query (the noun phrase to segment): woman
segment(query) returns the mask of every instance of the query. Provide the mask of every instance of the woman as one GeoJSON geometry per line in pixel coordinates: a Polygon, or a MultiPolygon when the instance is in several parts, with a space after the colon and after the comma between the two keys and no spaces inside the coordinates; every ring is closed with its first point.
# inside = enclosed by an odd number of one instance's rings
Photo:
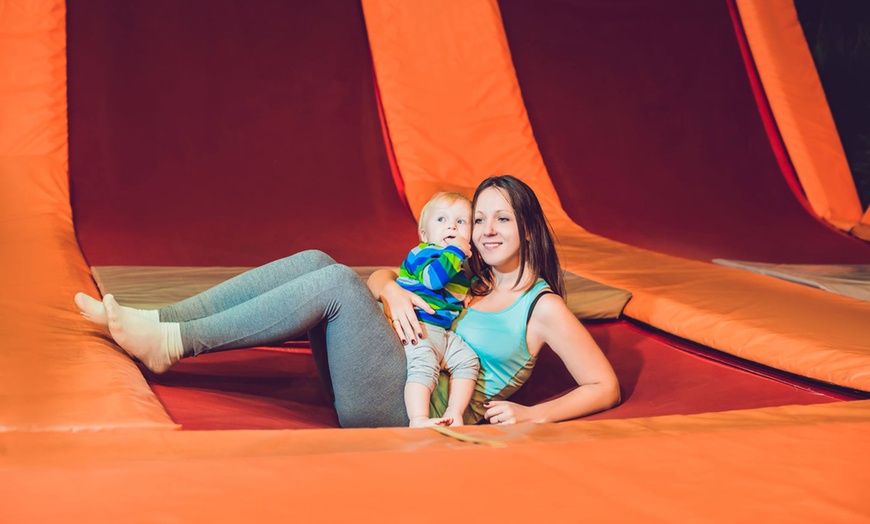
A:
{"type": "MultiPolygon", "coordinates": [[[[155,312],[143,312],[119,306],[110,294],[101,302],[80,293],[75,300],[85,317],[106,326],[119,346],[157,373],[164,371],[181,358],[206,352],[282,342],[307,332],[318,369],[332,397],[342,427],[407,426],[403,395],[407,366],[401,340],[415,340],[422,333],[413,306],[429,309],[423,300],[398,286],[393,271],[377,271],[369,281],[370,293],[353,271],[319,252],[307,251],[251,270],[200,294],[155,312]],[[371,294],[383,300],[386,318],[371,294]]],[[[473,245],[472,269],[479,279],[467,314],[458,323],[457,330],[481,356],[481,377],[467,417],[497,424],[571,419],[612,407],[619,401],[619,386],[611,367],[591,337],[555,293],[537,294],[547,288],[563,295],[561,274],[551,235],[536,197],[528,186],[510,175],[486,179],[478,188],[473,199],[473,245]],[[550,346],[562,359],[579,386],[562,397],[528,408],[506,400],[526,379],[543,344],[550,346]],[[520,307],[527,316],[519,323],[511,321],[520,307]]]]}
{"type": "MultiPolygon", "coordinates": [[[[473,218],[472,241],[475,248],[470,262],[477,279],[466,314],[457,321],[455,330],[477,353],[480,359],[480,374],[466,419],[470,423],[485,417],[490,423],[505,424],[529,421],[542,422],[567,420],[611,408],[619,402],[619,386],[611,366],[589,334],[565,304],[563,279],[551,232],[535,194],[525,183],[509,175],[485,179],[476,190],[472,203],[473,218]],[[549,346],[561,359],[579,386],[558,399],[527,407],[505,400],[523,384],[531,373],[536,358],[543,345],[549,346]]],[[[413,306],[424,308],[426,304],[394,283],[395,273],[381,270],[372,275],[369,285],[373,293],[380,298],[400,338],[407,339],[421,332],[413,306]]]]}

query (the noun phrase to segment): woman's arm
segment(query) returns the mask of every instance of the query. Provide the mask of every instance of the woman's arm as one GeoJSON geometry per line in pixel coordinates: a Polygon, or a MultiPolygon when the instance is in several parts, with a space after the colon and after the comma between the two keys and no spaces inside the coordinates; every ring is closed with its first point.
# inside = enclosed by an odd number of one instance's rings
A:
{"type": "Polygon", "coordinates": [[[398,274],[392,270],[384,269],[375,271],[368,279],[367,284],[373,295],[383,303],[385,315],[391,320],[392,326],[405,345],[409,339],[415,344],[418,337],[422,337],[422,330],[415,311],[416,306],[434,315],[434,310],[422,298],[398,285],[396,281],[398,274]]]}
{"type": "Polygon", "coordinates": [[[491,421],[494,417],[497,423],[507,423],[528,421],[549,422],[568,420],[608,409],[620,403],[620,393],[618,380],[610,364],[594,340],[558,295],[548,294],[540,299],[529,322],[527,340],[530,350],[534,351],[546,344],[559,356],[577,383],[577,387],[559,398],[528,407],[523,406],[507,401],[492,401],[485,417],[491,421]]]}

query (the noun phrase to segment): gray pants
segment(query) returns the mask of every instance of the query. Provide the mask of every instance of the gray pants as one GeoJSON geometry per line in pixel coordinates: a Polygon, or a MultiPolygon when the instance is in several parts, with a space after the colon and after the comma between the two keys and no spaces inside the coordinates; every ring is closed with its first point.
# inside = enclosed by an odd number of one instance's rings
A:
{"type": "Polygon", "coordinates": [[[446,369],[454,379],[464,379],[477,380],[479,370],[479,360],[476,354],[461,337],[454,332],[432,324],[423,324],[426,336],[417,341],[417,344],[409,344],[406,348],[408,364],[408,376],[407,381],[422,384],[428,387],[431,393],[437,386],[441,369],[446,369]]]}
{"type": "Polygon", "coordinates": [[[344,427],[406,426],[408,422],[403,395],[407,366],[403,347],[367,287],[351,268],[337,263],[324,253],[317,251],[305,251],[246,272],[195,296],[159,310],[161,322],[180,322],[181,336],[186,355],[280,343],[307,333],[320,376],[333,398],[340,424],[344,427]]]}

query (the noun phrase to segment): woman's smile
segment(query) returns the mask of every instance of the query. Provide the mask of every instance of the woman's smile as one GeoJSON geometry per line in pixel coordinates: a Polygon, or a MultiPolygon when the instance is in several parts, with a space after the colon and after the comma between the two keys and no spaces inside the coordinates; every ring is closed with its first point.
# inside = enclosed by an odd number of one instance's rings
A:
{"type": "Polygon", "coordinates": [[[520,247],[518,228],[514,211],[510,203],[498,188],[487,188],[478,197],[474,214],[474,221],[472,233],[473,242],[485,263],[494,268],[502,267],[503,270],[511,270],[514,265],[518,264],[520,247]]]}

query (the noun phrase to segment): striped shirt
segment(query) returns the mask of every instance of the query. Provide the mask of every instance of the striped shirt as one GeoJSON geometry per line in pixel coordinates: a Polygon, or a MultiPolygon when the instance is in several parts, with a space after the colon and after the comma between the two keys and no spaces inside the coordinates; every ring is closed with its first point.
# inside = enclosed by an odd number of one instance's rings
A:
{"type": "Polygon", "coordinates": [[[421,321],[449,329],[462,308],[462,302],[468,292],[470,283],[462,268],[466,258],[464,252],[458,247],[450,245],[443,247],[432,244],[421,243],[411,250],[401,266],[397,283],[402,287],[416,294],[425,300],[435,311],[434,316],[418,309],[417,314],[421,321]]]}

